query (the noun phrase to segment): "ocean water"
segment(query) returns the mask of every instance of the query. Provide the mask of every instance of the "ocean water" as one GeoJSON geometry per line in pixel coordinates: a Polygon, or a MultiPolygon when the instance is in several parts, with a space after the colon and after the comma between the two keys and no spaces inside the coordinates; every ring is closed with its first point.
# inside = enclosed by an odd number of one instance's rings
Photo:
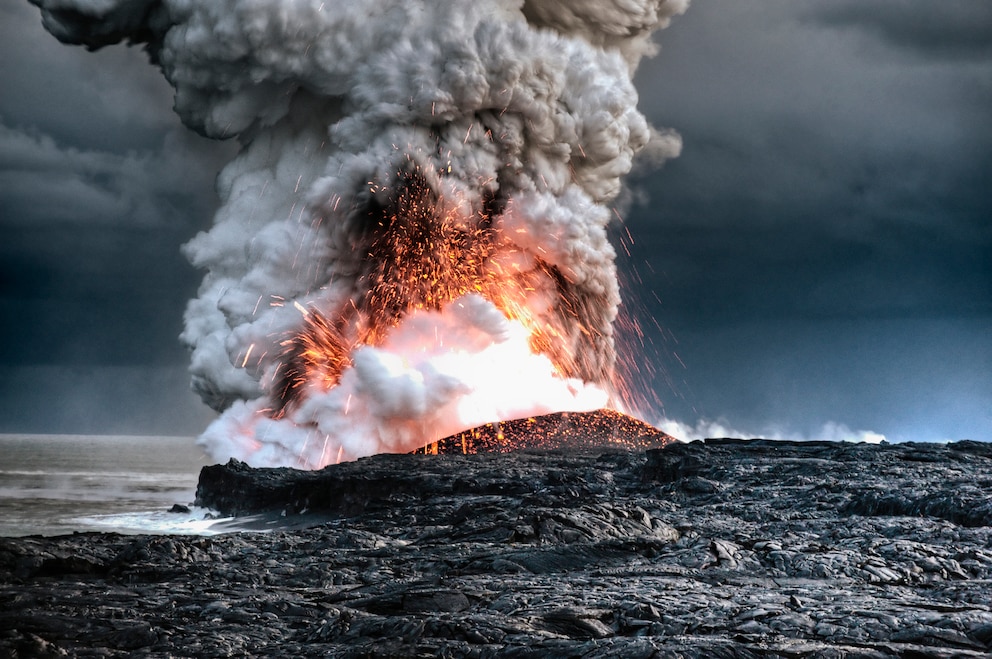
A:
{"type": "Polygon", "coordinates": [[[126,533],[186,533],[211,534],[210,527],[217,522],[210,510],[192,507],[200,468],[210,462],[189,437],[38,435],[0,435],[0,536],[53,535],[90,531],[126,533]],[[168,510],[176,503],[190,507],[190,513],[172,513],[168,510]]]}

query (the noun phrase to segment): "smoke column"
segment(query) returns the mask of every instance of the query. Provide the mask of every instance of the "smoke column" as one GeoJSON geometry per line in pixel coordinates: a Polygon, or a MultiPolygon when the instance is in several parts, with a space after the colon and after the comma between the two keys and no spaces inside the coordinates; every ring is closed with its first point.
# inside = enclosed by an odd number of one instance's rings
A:
{"type": "Polygon", "coordinates": [[[175,89],[175,108],[186,125],[210,138],[238,138],[243,148],[217,179],[221,204],[212,227],[184,246],[189,261],[206,272],[197,297],[188,304],[182,341],[191,349],[192,388],[221,415],[198,440],[215,459],[239,458],[257,466],[288,465],[310,468],[381,452],[409,451],[439,438],[484,423],[555,411],[596,409],[615,402],[613,328],[620,300],[612,246],[606,238],[614,201],[636,153],[645,149],[659,159],[678,155],[679,136],[652,129],[638,111],[631,77],[641,57],[653,53],[652,32],[686,9],[686,0],[33,0],[41,8],[45,28],[62,41],[97,48],[122,41],[141,43],[175,89]]]}

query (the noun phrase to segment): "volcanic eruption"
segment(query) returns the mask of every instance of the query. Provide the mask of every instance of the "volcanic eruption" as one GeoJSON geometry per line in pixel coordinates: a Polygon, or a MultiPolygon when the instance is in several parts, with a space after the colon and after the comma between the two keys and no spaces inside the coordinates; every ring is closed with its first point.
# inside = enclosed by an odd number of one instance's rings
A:
{"type": "Polygon", "coordinates": [[[207,271],[197,297],[187,307],[182,341],[191,349],[192,388],[221,415],[198,440],[215,459],[235,457],[257,466],[288,465],[311,468],[375,453],[410,451],[475,426],[559,411],[579,412],[623,405],[615,378],[614,324],[620,302],[614,250],[606,236],[622,181],[638,152],[649,151],[658,159],[678,155],[679,136],[651,128],[639,110],[631,78],[641,57],[653,53],[652,32],[686,9],[688,0],[190,0],[30,0],[41,8],[45,27],[61,40],[94,48],[118,42],[141,43],[175,89],[175,109],[188,126],[209,137],[239,139],[242,152],[218,176],[220,205],[212,227],[184,246],[191,263],[207,271]]]}

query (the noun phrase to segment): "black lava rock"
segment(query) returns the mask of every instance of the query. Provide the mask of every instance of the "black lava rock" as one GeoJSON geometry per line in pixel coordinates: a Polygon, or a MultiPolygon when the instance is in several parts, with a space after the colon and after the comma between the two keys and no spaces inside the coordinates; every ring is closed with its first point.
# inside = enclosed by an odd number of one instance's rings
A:
{"type": "Polygon", "coordinates": [[[377,456],[315,472],[251,469],[237,462],[203,469],[199,502],[238,516],[229,527],[266,529],[207,537],[96,534],[0,539],[0,656],[663,657],[986,657],[992,653],[992,519],[992,446],[978,443],[878,445],[727,439],[632,451],[600,448],[502,453],[377,456]]]}

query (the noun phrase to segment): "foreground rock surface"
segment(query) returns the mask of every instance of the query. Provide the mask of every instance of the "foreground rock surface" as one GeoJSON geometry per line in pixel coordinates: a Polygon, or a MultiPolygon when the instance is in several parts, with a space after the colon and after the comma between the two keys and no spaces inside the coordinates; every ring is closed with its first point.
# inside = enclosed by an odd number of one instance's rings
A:
{"type": "Polygon", "coordinates": [[[987,657],[992,650],[992,445],[970,442],[941,445],[880,445],[709,440],[638,452],[604,451],[459,455],[382,455],[308,475],[288,470],[252,470],[236,462],[204,471],[199,496],[273,531],[205,537],[90,535],[0,539],[0,656],[137,656],[760,657],[987,657]]]}

